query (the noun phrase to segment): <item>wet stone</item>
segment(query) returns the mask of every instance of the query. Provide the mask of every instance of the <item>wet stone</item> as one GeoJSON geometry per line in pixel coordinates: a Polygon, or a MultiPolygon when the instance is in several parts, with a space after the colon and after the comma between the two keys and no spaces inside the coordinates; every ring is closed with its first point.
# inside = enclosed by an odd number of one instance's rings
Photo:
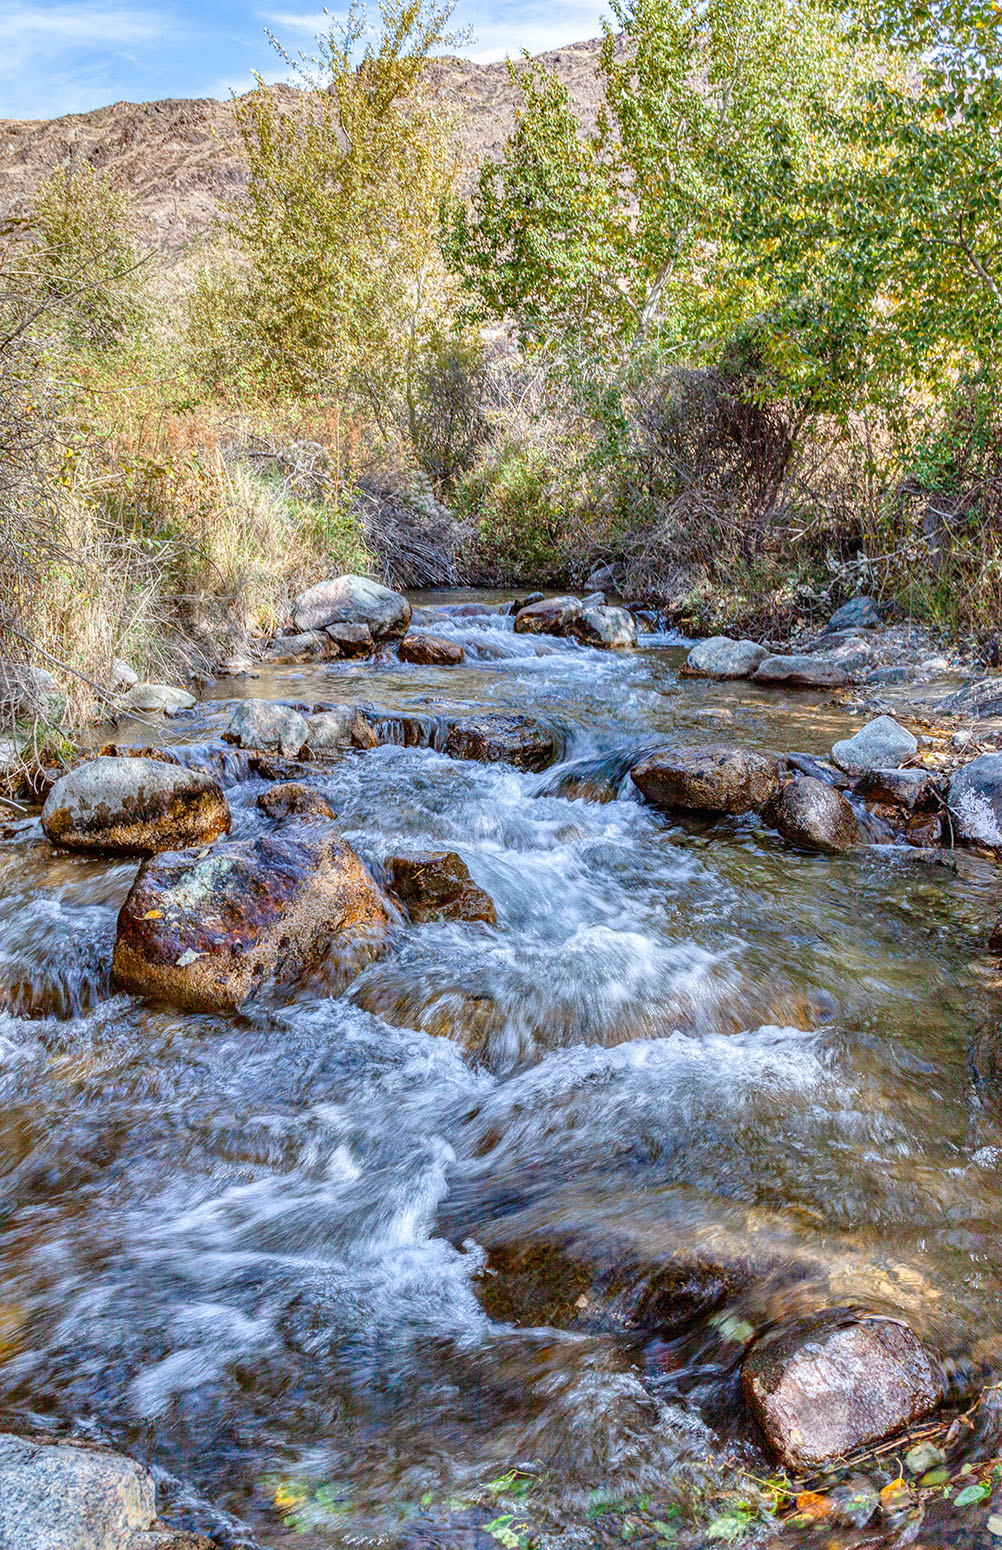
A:
{"type": "Polygon", "coordinates": [[[958,769],[951,779],[948,792],[948,804],[954,831],[958,838],[995,849],[1002,848],[1002,753],[983,755],[958,769]]]}
{"type": "Polygon", "coordinates": [[[849,849],[859,842],[860,836],[855,814],[844,795],[824,782],[810,776],[796,775],[763,808],[763,819],[791,843],[801,848],[836,853],[849,849]]]}
{"type": "Polygon", "coordinates": [[[583,643],[601,649],[621,649],[635,646],[637,637],[636,626],[631,615],[622,607],[598,606],[582,606],[582,611],[570,626],[570,633],[583,643]]]}
{"type": "Polygon", "coordinates": [[[384,865],[390,889],[401,902],[414,922],[419,923],[434,919],[496,922],[495,906],[489,895],[473,881],[466,865],[456,852],[414,851],[387,856],[384,865]]]}
{"type": "Polygon", "coordinates": [[[233,1011],[270,981],[289,982],[317,962],[336,938],[348,933],[372,946],[379,943],[388,918],[381,893],[346,840],[336,833],[320,833],[305,826],[266,834],[250,840],[223,842],[207,852],[188,850],[167,852],[144,863],[120,913],[113,957],[113,975],[120,988],[196,1011],[233,1011]]]}
{"type": "Polygon", "coordinates": [[[505,762],[524,770],[538,772],[548,767],[557,756],[557,743],[553,732],[531,716],[519,715],[485,714],[463,717],[453,722],[445,740],[444,751],[449,757],[486,762],[505,762]]]}
{"type": "Polygon", "coordinates": [[[318,791],[300,782],[279,782],[257,796],[256,805],[269,818],[279,820],[291,817],[313,818],[323,820],[333,820],[335,815],[329,804],[318,791]]]}
{"type": "Polygon", "coordinates": [[[323,632],[329,643],[331,654],[352,657],[363,656],[372,650],[375,643],[373,635],[368,625],[345,622],[328,624],[323,632]]]}
{"type": "Polygon", "coordinates": [[[135,1538],[156,1525],[155,1490],[152,1478],[139,1464],[112,1451],[60,1442],[39,1442],[7,1434],[0,1436],[0,1550],[131,1550],[135,1538]]]}
{"type": "Polygon", "coordinates": [[[690,652],[684,670],[687,674],[722,679],[749,678],[769,655],[767,649],[756,642],[747,639],[735,640],[722,635],[699,642],[690,652]]]}
{"type": "Polygon", "coordinates": [[[773,1451],[786,1467],[796,1470],[816,1468],[885,1438],[929,1414],[942,1400],[942,1380],[934,1362],[911,1330],[901,1322],[875,1315],[856,1315],[844,1310],[832,1310],[776,1329],[758,1341],[744,1361],[741,1381],[747,1403],[773,1451]]]}
{"type": "Polygon", "coordinates": [[[274,636],[265,647],[265,660],[276,665],[295,664],[312,660],[324,660],[338,656],[337,646],[325,632],[309,631],[285,636],[274,636]]]}
{"type": "Polygon", "coordinates": [[[422,632],[409,635],[402,640],[399,649],[400,659],[406,662],[419,665],[446,666],[461,664],[465,655],[463,648],[458,642],[444,637],[422,632]]]}
{"type": "Polygon", "coordinates": [[[855,788],[856,794],[864,799],[894,805],[911,811],[930,804],[935,801],[937,793],[937,782],[929,772],[921,769],[887,769],[878,768],[867,771],[860,779],[855,788]]]}
{"type": "Polygon", "coordinates": [[[752,681],[759,684],[785,686],[791,688],[815,688],[819,689],[843,687],[850,681],[847,671],[837,663],[808,655],[775,655],[764,658],[752,676],[752,681]]]}
{"type": "Polygon", "coordinates": [[[543,634],[562,635],[581,615],[581,601],[571,595],[557,598],[547,599],[524,606],[515,616],[514,631],[518,634],[543,634]]]}
{"type": "Polygon", "coordinates": [[[711,745],[664,749],[651,753],[631,769],[631,780],[646,799],[659,808],[714,813],[741,814],[760,807],[768,800],[778,782],[778,765],[775,758],[732,745],[711,745]]]}
{"type": "Polygon", "coordinates": [[[311,752],[321,757],[326,757],[353,748],[370,748],[377,745],[378,738],[370,722],[355,706],[340,706],[311,715],[307,722],[307,746],[311,752]]]}
{"type": "Polygon", "coordinates": [[[224,740],[246,749],[261,750],[274,750],[288,758],[296,758],[307,743],[308,729],[306,720],[299,712],[286,706],[259,699],[249,699],[240,703],[223,735],[224,740]]]}
{"type": "Polygon", "coordinates": [[[230,829],[230,809],[218,784],[210,775],[162,760],[134,757],[99,757],[81,765],[56,781],[47,795],[42,814],[43,830],[52,844],[81,851],[146,855],[179,847],[209,843],[230,829]]]}

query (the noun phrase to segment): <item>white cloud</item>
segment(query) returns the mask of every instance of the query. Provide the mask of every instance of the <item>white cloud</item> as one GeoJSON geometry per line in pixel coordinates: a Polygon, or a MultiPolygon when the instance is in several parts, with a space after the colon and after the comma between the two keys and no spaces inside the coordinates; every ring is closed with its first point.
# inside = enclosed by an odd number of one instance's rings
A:
{"type": "MultiPolygon", "coordinates": [[[[155,15],[130,8],[88,3],[47,6],[13,4],[0,13],[0,45],[22,57],[44,47],[62,53],[81,46],[107,47],[144,41],[159,35],[163,29],[163,22],[155,15]]],[[[3,60],[4,69],[9,68],[9,52],[3,60]]]]}
{"type": "Polygon", "coordinates": [[[94,0],[72,0],[59,4],[26,4],[15,1],[0,11],[0,109],[5,115],[38,117],[91,109],[109,101],[109,62],[134,62],[134,50],[162,38],[167,30],[163,19],[152,11],[94,0]]]}

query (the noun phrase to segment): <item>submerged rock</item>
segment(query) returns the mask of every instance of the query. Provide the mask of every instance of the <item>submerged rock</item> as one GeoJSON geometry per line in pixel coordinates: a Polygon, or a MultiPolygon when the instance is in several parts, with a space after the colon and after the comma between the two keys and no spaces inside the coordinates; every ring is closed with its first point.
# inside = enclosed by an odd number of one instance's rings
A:
{"type": "Polygon", "coordinates": [[[557,756],[557,741],[552,731],[532,717],[524,715],[484,714],[460,718],[451,725],[445,741],[444,751],[449,757],[487,762],[505,762],[522,769],[537,772],[547,768],[557,756]]]}
{"type": "Polygon", "coordinates": [[[56,780],[46,798],[41,821],[46,836],[55,845],[77,850],[142,855],[186,846],[207,844],[229,830],[231,821],[229,806],[217,782],[208,774],[165,761],[139,757],[97,757],[56,780]]]}
{"type": "Polygon", "coordinates": [[[858,595],[839,607],[831,617],[826,627],[827,632],[853,627],[864,628],[876,628],[882,623],[882,612],[878,603],[872,598],[866,595],[858,595]]]}
{"type": "Polygon", "coordinates": [[[763,819],[791,843],[803,848],[835,853],[847,850],[859,842],[860,836],[858,824],[852,809],[845,797],[822,780],[806,775],[796,775],[763,808],[763,819]]]}
{"type": "Polygon", "coordinates": [[[724,679],[749,677],[769,655],[767,649],[752,640],[735,640],[725,636],[717,636],[701,641],[690,651],[685,664],[685,672],[692,675],[724,679]]]}
{"type": "Polygon", "coordinates": [[[420,632],[409,635],[402,640],[399,649],[400,659],[406,662],[419,665],[458,665],[464,660],[465,654],[462,646],[456,641],[429,633],[420,632]]]}
{"type": "Polygon", "coordinates": [[[0,1550],[212,1550],[211,1542],[200,1535],[173,1530],[157,1520],[153,1477],[140,1464],[109,1449],[66,1441],[36,1440],[4,1433],[0,1438],[0,1550]]]}
{"type": "Polygon", "coordinates": [[[256,800],[257,807],[270,818],[280,820],[290,817],[300,817],[333,820],[335,816],[333,810],[320,792],[302,782],[286,781],[277,783],[259,795],[256,800]]]}
{"type": "Polygon", "coordinates": [[[306,719],[298,712],[287,706],[259,699],[249,699],[241,702],[222,736],[224,740],[245,749],[274,750],[287,758],[296,758],[307,744],[308,730],[306,719]]]}
{"type": "Polygon", "coordinates": [[[121,988],[197,1011],[222,1012],[235,1010],[270,981],[288,982],[321,959],[334,939],[351,932],[353,943],[372,945],[380,939],[388,918],[382,895],[351,847],[340,835],[304,824],[247,840],[223,842],[204,854],[189,850],[166,852],[144,863],[120,913],[113,958],[113,976],[121,988]]]}
{"type": "Polygon", "coordinates": [[[124,694],[121,703],[125,711],[142,713],[159,712],[170,715],[193,707],[196,703],[195,696],[185,690],[172,686],[146,682],[137,682],[124,694]]]}
{"type": "Polygon", "coordinates": [[[583,606],[581,612],[571,625],[570,632],[583,643],[602,649],[619,649],[635,646],[637,637],[636,625],[632,617],[625,609],[612,606],[583,606]]]}
{"type": "Polygon", "coordinates": [[[848,673],[839,663],[808,655],[773,655],[765,658],[752,675],[753,681],[760,684],[808,688],[827,688],[844,687],[848,682],[848,673]]]}
{"type": "Polygon", "coordinates": [[[324,629],[342,625],[365,627],[375,640],[405,636],[411,617],[411,606],[402,595],[368,578],[355,575],[342,575],[316,584],[300,596],[294,605],[293,622],[298,630],[305,631],[324,629]]]}
{"type": "Polygon", "coordinates": [[[950,781],[947,800],[955,834],[962,839],[994,848],[1002,848],[1002,753],[983,755],[957,770],[950,781]]]}
{"type": "Polygon", "coordinates": [[[562,635],[581,614],[581,602],[577,597],[564,596],[531,603],[521,609],[515,616],[514,633],[562,635]]]}
{"type": "Polygon", "coordinates": [[[836,742],[832,748],[832,760],[849,775],[856,776],[877,768],[897,768],[918,752],[918,743],[915,737],[888,715],[882,715],[865,725],[853,737],[836,742]]]}
{"type": "Polygon", "coordinates": [[[787,1468],[798,1470],[815,1468],[888,1436],[930,1413],[942,1401],[942,1380],[934,1363],[912,1331],[898,1320],[843,1310],[832,1310],[773,1330],[756,1343],[742,1366],[742,1386],[747,1402],[772,1449],[787,1468]]]}
{"type": "Polygon", "coordinates": [[[740,814],[761,807],[774,791],[779,777],[777,760],[773,757],[732,745],[712,745],[703,747],[677,747],[656,751],[638,762],[631,770],[632,781],[647,800],[657,807],[716,813],[740,814]]]}
{"type": "Polygon", "coordinates": [[[473,881],[466,865],[456,852],[415,851],[398,853],[387,857],[384,863],[391,890],[404,905],[413,922],[420,923],[433,919],[496,922],[495,906],[489,895],[473,881]]]}

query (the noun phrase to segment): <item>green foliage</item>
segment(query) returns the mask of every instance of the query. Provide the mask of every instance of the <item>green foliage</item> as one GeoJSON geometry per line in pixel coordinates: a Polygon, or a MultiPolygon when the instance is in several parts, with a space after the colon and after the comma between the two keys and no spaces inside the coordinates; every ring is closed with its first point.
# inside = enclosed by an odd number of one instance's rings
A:
{"type": "Polygon", "coordinates": [[[134,216],[128,195],[116,189],[109,176],[85,163],[72,170],[60,169],[39,185],[28,222],[10,229],[7,255],[11,281],[48,310],[75,343],[100,347],[112,345],[141,323],[146,309],[144,263],[136,241],[134,216]]]}
{"type": "Polygon", "coordinates": [[[561,578],[567,565],[567,502],[562,499],[544,448],[514,444],[489,452],[471,473],[462,478],[456,487],[455,508],[458,516],[469,519],[473,529],[466,562],[483,583],[544,582],[561,578]]]}
{"type": "Polygon", "coordinates": [[[614,0],[598,66],[606,98],[593,134],[583,132],[558,77],[532,62],[513,74],[522,93],[515,128],[499,162],[484,165],[470,216],[455,217],[450,248],[483,315],[511,315],[526,339],[585,331],[609,355],[658,326],[676,338],[693,338],[699,316],[714,299],[709,275],[729,257],[728,232],[740,196],[756,186],[777,142],[793,166],[805,164],[816,133],[818,106],[844,91],[855,64],[826,7],[811,0],[614,0]]]}
{"type": "Polygon", "coordinates": [[[382,0],[379,36],[367,37],[363,5],[353,3],[341,28],[319,40],[319,57],[297,63],[283,54],[308,90],[292,105],[265,85],[237,104],[236,119],[249,169],[248,197],[230,210],[226,233],[242,268],[241,285],[226,277],[236,330],[250,346],[263,376],[277,387],[342,403],[362,403],[379,418],[393,408],[447,302],[448,285],[438,245],[439,209],[452,187],[456,171],[447,115],[429,99],[422,80],[427,54],[445,41],[450,7],[431,0],[382,0]]]}
{"type": "Polygon", "coordinates": [[[471,470],[481,446],[492,436],[486,408],[490,382],[484,347],[478,339],[455,335],[433,339],[420,364],[411,391],[410,414],[410,435],[420,464],[441,493],[448,495],[460,475],[471,470]]]}

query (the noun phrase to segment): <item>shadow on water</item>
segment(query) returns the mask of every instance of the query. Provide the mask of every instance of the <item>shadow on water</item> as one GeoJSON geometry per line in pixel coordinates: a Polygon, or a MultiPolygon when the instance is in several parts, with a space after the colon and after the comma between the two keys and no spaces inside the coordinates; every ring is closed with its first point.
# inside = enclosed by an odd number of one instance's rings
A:
{"type": "MultiPolygon", "coordinates": [[[[466,663],[451,669],[408,668],[394,660],[275,669],[220,683],[193,713],[165,725],[175,756],[224,780],[239,835],[265,824],[254,800],[265,784],[246,757],[218,740],[238,696],[375,707],[380,747],[310,771],[351,842],[374,871],[397,848],[455,848],[496,903],[498,921],[401,928],[390,952],[334,997],[316,980],[231,1018],[173,1013],[112,992],[107,971],[116,917],[136,867],[54,854],[29,826],[0,852],[0,1401],[10,1419],[93,1428],[163,1470],[175,1506],[231,1545],[498,1545],[483,1482],[528,1480],[540,1543],[603,1544],[596,1490],[635,1500],[699,1497],[742,1465],[766,1470],[738,1397],[741,1331],[838,1301],[902,1314],[952,1365],[955,1399],[998,1361],[1002,1233],[1000,1114],[991,1097],[998,987],[977,954],[997,886],[989,864],[878,847],[837,859],[791,853],[754,818],[683,828],[634,801],[626,771],[637,752],[677,735],[820,753],[855,724],[817,699],[678,679],[680,648],[656,637],[627,655],[512,635],[510,618],[429,599],[429,621],[464,644],[466,663]],[[464,710],[527,711],[564,729],[564,757],[541,776],[445,758],[442,732],[464,710]]],[[[121,726],[116,741],[148,744],[150,729],[121,726]]],[[[642,1543],[665,1543],[640,1514],[642,1543]]]]}

